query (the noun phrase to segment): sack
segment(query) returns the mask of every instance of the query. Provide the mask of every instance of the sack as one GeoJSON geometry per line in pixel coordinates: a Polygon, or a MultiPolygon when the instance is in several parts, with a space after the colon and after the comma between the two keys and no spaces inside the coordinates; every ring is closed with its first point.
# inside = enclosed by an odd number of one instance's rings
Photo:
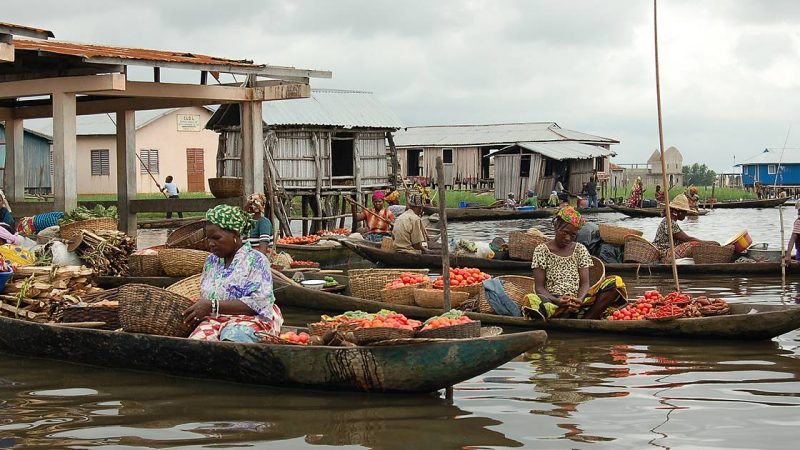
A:
{"type": "Polygon", "coordinates": [[[600,245],[599,250],[598,258],[605,263],[621,263],[623,256],[623,247],[606,243],[605,242],[600,245]]]}
{"type": "Polygon", "coordinates": [[[53,241],[51,245],[52,263],[55,266],[81,266],[83,263],[75,252],[69,252],[66,244],[60,241],[53,241]]]}

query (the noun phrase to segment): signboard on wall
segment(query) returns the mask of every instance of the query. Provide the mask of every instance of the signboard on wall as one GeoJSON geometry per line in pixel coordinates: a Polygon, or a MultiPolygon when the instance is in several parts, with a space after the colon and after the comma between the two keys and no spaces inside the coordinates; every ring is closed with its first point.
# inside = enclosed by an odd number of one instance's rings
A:
{"type": "Polygon", "coordinates": [[[201,131],[200,119],[200,115],[184,114],[177,114],[177,131],[182,132],[197,132],[201,131]]]}

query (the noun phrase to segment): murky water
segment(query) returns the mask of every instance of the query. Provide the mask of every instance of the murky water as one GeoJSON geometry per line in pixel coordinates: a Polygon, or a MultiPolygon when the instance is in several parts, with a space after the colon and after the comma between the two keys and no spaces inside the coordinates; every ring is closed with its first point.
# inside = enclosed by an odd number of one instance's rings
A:
{"type": "MultiPolygon", "coordinates": [[[[206,447],[305,448],[331,446],[383,449],[442,448],[793,448],[800,420],[800,332],[795,331],[768,342],[712,342],[580,334],[552,333],[545,348],[456,386],[452,405],[439,396],[364,395],[303,392],[178,378],[142,373],[103,369],[2,355],[0,364],[0,447],[39,447],[190,448],[206,447]]],[[[683,284],[690,293],[712,292],[733,302],[789,303],[800,290],[800,279],[789,278],[784,296],[780,278],[687,278],[683,284]]],[[[747,226],[756,241],[779,245],[778,211],[720,211],[683,225],[690,234],[723,240],[747,226]]],[[[460,236],[482,239],[531,226],[547,227],[546,220],[451,225],[460,236]]],[[[668,291],[672,280],[659,277],[625,278],[634,294],[656,287],[668,291]]],[[[653,235],[657,219],[628,219],[624,223],[653,235]]],[[[288,310],[286,316],[292,324],[303,324],[313,313],[288,310]]],[[[794,211],[787,209],[786,225],[794,221],[794,211]]],[[[621,216],[608,214],[598,218],[618,221],[621,216]]],[[[157,242],[155,232],[144,233],[157,242]]]]}

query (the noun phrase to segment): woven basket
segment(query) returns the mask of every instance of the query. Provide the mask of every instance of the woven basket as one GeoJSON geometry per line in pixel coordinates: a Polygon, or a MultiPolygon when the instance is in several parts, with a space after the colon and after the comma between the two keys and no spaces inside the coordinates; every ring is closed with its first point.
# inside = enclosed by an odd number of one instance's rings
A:
{"type": "Polygon", "coordinates": [[[209,178],[208,182],[211,193],[217,198],[226,198],[239,197],[243,195],[243,182],[242,178],[236,177],[220,177],[218,178],[209,178]]]}
{"type": "Polygon", "coordinates": [[[531,277],[514,275],[503,275],[495,277],[504,283],[504,288],[509,284],[513,285],[521,290],[525,290],[527,295],[527,293],[535,293],[535,279],[531,277]]]}
{"type": "Polygon", "coordinates": [[[696,264],[708,264],[731,263],[735,250],[733,245],[724,246],[714,243],[702,242],[692,248],[692,256],[696,264]]]}
{"type": "Polygon", "coordinates": [[[394,248],[393,243],[394,243],[394,239],[390,237],[384,237],[381,241],[381,242],[380,246],[381,250],[385,250],[390,251],[394,248]]]}
{"type": "Polygon", "coordinates": [[[589,278],[590,286],[593,286],[599,282],[605,279],[606,276],[605,265],[602,260],[596,257],[592,256],[591,260],[593,264],[589,269],[589,278]]]}
{"type": "Polygon", "coordinates": [[[601,239],[605,242],[614,245],[624,245],[626,236],[631,235],[642,236],[644,232],[628,228],[605,224],[599,224],[599,231],[601,239]]]}
{"type": "Polygon", "coordinates": [[[371,328],[358,328],[352,332],[357,344],[362,345],[385,340],[408,338],[412,338],[415,334],[414,330],[409,330],[396,328],[382,327],[375,327],[371,328]]]}
{"type": "Polygon", "coordinates": [[[524,232],[511,232],[509,236],[508,250],[510,259],[524,260],[528,261],[532,260],[533,254],[536,246],[546,242],[551,238],[531,234],[524,232]]]}
{"type": "Polygon", "coordinates": [[[644,238],[634,235],[630,235],[625,238],[624,251],[624,262],[632,262],[646,264],[654,263],[660,260],[661,254],[659,250],[652,244],[644,238]]]}
{"type": "MultiPolygon", "coordinates": [[[[511,300],[520,307],[528,306],[527,295],[531,293],[535,293],[535,280],[531,277],[511,275],[495,277],[503,282],[503,289],[511,300]]],[[[478,296],[477,310],[482,313],[489,314],[496,314],[496,312],[489,303],[486,297],[485,292],[481,292],[478,296]]]]}
{"type": "Polygon", "coordinates": [[[424,330],[418,331],[414,337],[421,338],[457,339],[462,339],[480,337],[481,333],[481,321],[474,321],[472,322],[446,327],[428,330],[424,330]]]}
{"type": "Polygon", "coordinates": [[[431,287],[431,283],[429,280],[421,283],[413,284],[394,289],[381,289],[381,299],[383,302],[401,305],[414,305],[414,291],[418,289],[425,289],[431,287]]]}
{"type": "Polygon", "coordinates": [[[208,247],[205,235],[206,220],[199,220],[175,229],[168,237],[166,243],[166,248],[182,248],[208,251],[208,247]]]}
{"type": "Polygon", "coordinates": [[[126,284],[119,289],[120,322],[124,331],[166,336],[187,337],[193,328],[183,324],[183,312],[193,304],[192,300],[166,290],[147,285],[135,284],[126,284]]]}
{"type": "Polygon", "coordinates": [[[116,219],[108,217],[103,217],[101,218],[95,218],[71,223],[60,227],[59,232],[62,239],[71,240],[80,235],[81,230],[87,230],[93,232],[104,230],[116,231],[118,227],[118,222],[116,219]]]}
{"type": "Polygon", "coordinates": [[[110,289],[95,294],[91,294],[82,299],[85,304],[80,306],[76,305],[71,306],[65,309],[61,313],[60,322],[64,323],[87,322],[104,322],[106,323],[98,329],[113,330],[120,329],[119,309],[119,305],[108,304],[102,305],[95,305],[102,301],[118,301],[119,293],[119,289],[110,289]]]}
{"type": "MultiPolygon", "coordinates": [[[[160,262],[158,254],[134,254],[129,255],[128,262],[128,271],[130,276],[137,277],[155,277],[162,276],[164,272],[160,262]]],[[[154,247],[149,248],[158,251],[165,248],[164,246],[158,246],[154,247]]]]}
{"type": "Polygon", "coordinates": [[[181,249],[172,249],[169,248],[159,251],[159,259],[162,267],[167,276],[174,277],[187,277],[201,273],[207,257],[209,253],[201,250],[181,249]]]}
{"type": "Polygon", "coordinates": [[[348,271],[349,280],[351,295],[358,298],[376,301],[381,301],[381,291],[385,288],[386,284],[398,278],[400,274],[406,272],[428,274],[428,269],[354,269],[348,271]]]}
{"type": "Polygon", "coordinates": [[[712,309],[705,307],[704,309],[703,307],[699,308],[699,310],[703,316],[709,316],[726,315],[730,313],[730,308],[728,305],[728,307],[721,309],[712,309]]]}
{"type": "MultiPolygon", "coordinates": [[[[442,309],[444,305],[444,294],[443,290],[437,289],[415,289],[413,293],[415,305],[426,308],[442,309]]],[[[469,293],[463,292],[451,291],[450,299],[452,308],[457,308],[469,298],[469,293]]]]}
{"type": "Polygon", "coordinates": [[[322,337],[326,335],[327,333],[336,330],[336,323],[333,321],[320,321],[322,322],[308,323],[309,334],[322,337]]]}
{"type": "Polygon", "coordinates": [[[186,278],[167,287],[167,290],[171,292],[190,299],[197,299],[201,298],[200,281],[201,283],[201,274],[197,274],[186,278]]]}

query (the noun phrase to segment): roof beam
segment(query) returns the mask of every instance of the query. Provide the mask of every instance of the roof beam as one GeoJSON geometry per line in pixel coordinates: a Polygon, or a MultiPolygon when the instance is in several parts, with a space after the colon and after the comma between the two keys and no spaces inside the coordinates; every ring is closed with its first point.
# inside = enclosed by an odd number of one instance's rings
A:
{"type": "MultiPolygon", "coordinates": [[[[9,62],[14,62],[15,59],[14,48],[13,44],[4,42],[0,39],[0,59],[0,63],[4,62],[8,63],[9,62]]],[[[0,34],[0,38],[2,38],[3,35],[0,34]]]]}
{"type": "Polygon", "coordinates": [[[93,95],[104,95],[117,96],[122,95],[131,97],[148,98],[177,98],[232,102],[261,100],[258,93],[254,88],[207,85],[198,85],[174,83],[163,83],[128,81],[123,92],[113,90],[92,92],[93,95]]]}
{"type": "Polygon", "coordinates": [[[55,36],[50,30],[36,29],[31,27],[19,26],[2,22],[0,25],[0,34],[4,34],[41,39],[47,39],[55,36]]]}
{"type": "Polygon", "coordinates": [[[253,74],[270,78],[292,77],[293,81],[299,78],[332,78],[332,72],[306,69],[298,69],[293,67],[257,65],[214,64],[192,63],[172,61],[160,61],[113,57],[84,57],[83,61],[90,63],[126,65],[192,70],[200,70],[236,74],[253,74]]]}
{"type": "Polygon", "coordinates": [[[98,91],[115,91],[118,96],[126,87],[125,75],[120,74],[101,75],[49,78],[44,79],[4,82],[0,83],[0,98],[17,98],[52,94],[53,92],[84,93],[98,91]]]}
{"type": "MultiPolygon", "coordinates": [[[[209,105],[210,104],[217,104],[221,102],[187,99],[132,98],[111,98],[107,99],[96,99],[89,101],[78,101],[76,109],[76,115],[86,115],[112,113],[122,110],[147,110],[209,105]]],[[[12,117],[19,119],[48,118],[52,116],[52,105],[46,104],[13,108],[12,117]]],[[[4,110],[10,108],[0,108],[0,118],[3,118],[4,110]]]]}

